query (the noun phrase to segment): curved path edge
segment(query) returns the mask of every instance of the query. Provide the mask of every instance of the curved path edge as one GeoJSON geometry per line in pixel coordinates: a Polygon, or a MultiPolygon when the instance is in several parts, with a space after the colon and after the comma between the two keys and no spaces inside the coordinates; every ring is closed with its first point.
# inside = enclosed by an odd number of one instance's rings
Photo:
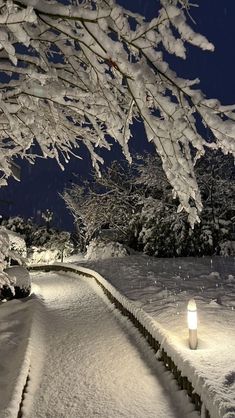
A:
{"type": "Polygon", "coordinates": [[[48,264],[40,264],[28,266],[28,271],[60,271],[69,272],[85,276],[85,277],[94,279],[108,298],[123,315],[127,317],[145,338],[148,343],[157,354],[157,359],[163,362],[164,366],[175,378],[180,389],[186,391],[195,407],[195,410],[199,411],[202,418],[223,418],[219,410],[214,403],[210,393],[208,393],[206,383],[203,377],[199,376],[195,367],[184,360],[183,356],[175,347],[171,338],[159,323],[148,315],[143,309],[138,307],[131,301],[121,294],[103,277],[100,274],[93,270],[72,264],[62,263],[48,264]]]}

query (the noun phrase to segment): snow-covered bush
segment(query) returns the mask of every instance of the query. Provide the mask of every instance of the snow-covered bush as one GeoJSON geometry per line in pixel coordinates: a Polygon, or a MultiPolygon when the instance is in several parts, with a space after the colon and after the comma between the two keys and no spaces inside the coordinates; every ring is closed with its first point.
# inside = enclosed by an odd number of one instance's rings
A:
{"type": "Polygon", "coordinates": [[[6,228],[3,226],[1,226],[0,229],[2,236],[7,236],[7,242],[4,238],[5,246],[5,259],[8,265],[12,264],[15,262],[20,265],[25,263],[27,255],[27,250],[25,241],[23,236],[6,228]]]}
{"type": "Polygon", "coordinates": [[[0,228],[0,269],[1,271],[5,269],[7,265],[7,260],[9,252],[9,237],[5,229],[4,228],[0,228]]]}
{"type": "Polygon", "coordinates": [[[128,252],[125,247],[121,244],[120,243],[106,240],[97,239],[93,239],[89,244],[87,248],[87,252],[85,256],[86,260],[98,260],[116,257],[122,257],[127,256],[128,252]]]}
{"type": "Polygon", "coordinates": [[[187,245],[186,240],[188,229],[189,229],[187,224],[181,216],[175,212],[164,207],[158,210],[156,207],[156,202],[149,198],[148,198],[141,210],[130,222],[130,227],[136,235],[137,245],[137,249],[143,251],[145,254],[162,257],[169,257],[181,255],[186,245],[187,245]],[[136,223],[138,227],[136,230],[136,223]]]}
{"type": "Polygon", "coordinates": [[[10,293],[14,292],[14,281],[12,281],[8,275],[4,271],[7,266],[8,261],[9,249],[9,239],[8,235],[5,230],[2,228],[0,230],[0,299],[4,299],[6,297],[6,293],[10,293]]]}
{"type": "Polygon", "coordinates": [[[26,244],[26,246],[30,246],[31,244],[31,238],[37,226],[33,223],[32,219],[28,219],[26,220],[21,217],[17,216],[14,217],[11,217],[7,219],[2,219],[1,224],[3,226],[8,230],[16,233],[20,235],[25,240],[26,244]]]}
{"type": "Polygon", "coordinates": [[[227,240],[227,241],[220,243],[220,247],[221,251],[220,253],[221,255],[226,257],[229,256],[235,256],[235,241],[231,241],[227,240]]]}
{"type": "Polygon", "coordinates": [[[55,228],[49,227],[48,223],[44,226],[39,226],[32,221],[32,219],[25,220],[20,217],[14,217],[6,220],[2,220],[2,224],[6,227],[9,232],[9,236],[12,243],[12,249],[17,249],[18,253],[24,257],[29,256],[30,262],[44,261],[49,260],[49,253],[52,258],[52,261],[56,261],[63,260],[64,255],[66,257],[72,254],[74,250],[74,246],[69,232],[56,230],[55,228]]]}
{"type": "Polygon", "coordinates": [[[23,258],[25,254],[26,249],[24,240],[17,234],[2,227],[1,226],[0,233],[0,300],[5,299],[11,299],[14,297],[24,297],[28,295],[30,291],[30,281],[29,274],[25,268],[21,266],[7,267],[13,259],[17,264],[21,264],[23,262],[23,258]]]}
{"type": "Polygon", "coordinates": [[[9,230],[7,230],[7,232],[9,239],[10,252],[18,255],[26,259],[27,255],[27,250],[25,241],[23,237],[19,234],[9,230]]]}
{"type": "Polygon", "coordinates": [[[53,249],[46,249],[42,247],[36,247],[32,246],[29,251],[27,263],[28,264],[48,263],[47,264],[53,263],[56,261],[61,261],[61,253],[59,250],[53,249]]]}
{"type": "Polygon", "coordinates": [[[25,297],[29,295],[31,290],[31,281],[29,273],[25,267],[21,266],[12,266],[5,269],[5,273],[7,274],[10,279],[11,283],[14,283],[14,288],[11,295],[9,291],[4,295],[3,291],[3,296],[11,299],[12,298],[21,298],[25,297]]]}
{"type": "Polygon", "coordinates": [[[64,257],[70,256],[74,251],[74,246],[72,242],[70,233],[63,231],[62,232],[51,229],[47,230],[47,229],[41,226],[35,233],[32,239],[35,244],[31,246],[28,250],[28,263],[31,264],[46,262],[48,263],[52,263],[56,261],[63,261],[64,257]]]}

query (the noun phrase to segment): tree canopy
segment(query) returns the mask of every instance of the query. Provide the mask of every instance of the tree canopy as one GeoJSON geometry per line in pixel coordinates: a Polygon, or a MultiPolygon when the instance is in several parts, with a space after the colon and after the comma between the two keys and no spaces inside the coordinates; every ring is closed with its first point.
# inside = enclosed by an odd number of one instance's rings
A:
{"type": "Polygon", "coordinates": [[[14,157],[19,156],[33,162],[38,153],[44,157],[56,158],[60,165],[67,161],[71,154],[79,155],[79,146],[82,142],[89,150],[94,167],[98,169],[102,159],[96,149],[103,148],[110,150],[110,137],[119,143],[127,159],[131,161],[128,143],[131,136],[131,126],[137,117],[143,121],[148,140],[154,143],[162,161],[164,171],[180,202],[179,210],[185,209],[192,225],[197,219],[202,207],[201,199],[194,171],[194,163],[205,153],[205,147],[220,149],[225,153],[235,154],[235,106],[223,106],[217,99],[207,99],[198,86],[199,80],[184,79],[175,73],[167,61],[169,53],[186,60],[186,45],[192,44],[204,50],[213,51],[213,46],[204,36],[194,32],[190,18],[188,0],[160,0],[157,15],[148,23],[143,16],[124,9],[113,0],[69,0],[65,2],[41,0],[0,0],[0,157],[1,185],[6,184],[8,176],[12,175],[11,163],[14,157]],[[200,123],[206,127],[212,139],[208,142],[201,134],[200,123]]]}

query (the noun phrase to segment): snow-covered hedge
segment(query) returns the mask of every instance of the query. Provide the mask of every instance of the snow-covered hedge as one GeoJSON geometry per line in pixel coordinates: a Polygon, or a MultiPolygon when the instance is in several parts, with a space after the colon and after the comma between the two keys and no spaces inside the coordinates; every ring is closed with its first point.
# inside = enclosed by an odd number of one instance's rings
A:
{"type": "Polygon", "coordinates": [[[25,297],[29,295],[31,290],[31,281],[29,273],[25,267],[21,266],[12,266],[5,269],[5,272],[13,285],[13,289],[8,289],[7,291],[3,292],[3,297],[5,292],[5,297],[10,298],[8,299],[15,298],[20,298],[25,297]]]}
{"type": "Polygon", "coordinates": [[[110,258],[115,257],[123,257],[127,255],[128,255],[128,253],[125,247],[121,244],[117,242],[107,240],[97,239],[93,239],[90,243],[87,248],[87,252],[85,256],[86,260],[97,260],[110,258]]]}

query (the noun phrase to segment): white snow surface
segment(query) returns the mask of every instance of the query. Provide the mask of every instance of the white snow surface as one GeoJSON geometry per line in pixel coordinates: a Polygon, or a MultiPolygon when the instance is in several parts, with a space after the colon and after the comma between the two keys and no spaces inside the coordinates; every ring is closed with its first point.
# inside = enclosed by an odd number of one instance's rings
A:
{"type": "MultiPolygon", "coordinates": [[[[73,278],[52,273],[42,274],[36,273],[34,284],[34,298],[24,303],[14,301],[0,305],[1,342],[0,347],[0,367],[2,371],[0,379],[0,411],[4,412],[1,417],[13,417],[19,405],[19,397],[31,363],[29,385],[23,408],[28,417],[68,418],[76,416],[87,417],[154,416],[142,409],[139,415],[133,415],[132,411],[122,399],[122,395],[131,400],[129,386],[124,384],[124,378],[130,379],[137,356],[131,353],[128,362],[124,355],[130,349],[126,345],[127,340],[139,354],[147,367],[146,362],[148,356],[149,372],[161,366],[156,361],[152,362],[152,352],[146,346],[142,337],[133,329],[128,320],[123,319],[89,279],[73,278]],[[115,373],[110,374],[106,365],[119,364],[118,375],[112,383],[115,373]],[[123,336],[117,335],[114,324],[125,331],[123,336]],[[84,341],[93,341],[87,352],[84,341]],[[90,321],[93,309],[95,305],[95,322],[90,321]],[[12,369],[12,364],[20,369],[19,375],[12,369]],[[52,409],[58,404],[59,409],[53,416],[52,409]],[[100,312],[102,303],[109,311],[100,312]],[[82,415],[73,415],[77,407],[82,415]],[[123,409],[121,414],[116,413],[121,404],[123,409]],[[107,350],[110,355],[114,353],[111,361],[107,356],[107,350]],[[82,309],[90,307],[86,315],[82,309]],[[109,316],[110,312],[115,312],[116,317],[109,316]],[[122,376],[123,384],[119,389],[120,380],[122,376]],[[40,391],[37,390],[42,375],[40,391]],[[115,351],[120,344],[121,351],[115,351]],[[110,404],[112,410],[114,415],[110,415],[110,404]],[[54,393],[58,389],[59,397],[54,393]],[[99,398],[104,391],[104,398],[99,398]],[[93,384],[98,385],[95,391],[93,384]],[[76,333],[73,327],[76,323],[76,333]],[[74,374],[71,380],[72,369],[74,374]],[[9,381],[7,385],[2,384],[9,381]]],[[[191,380],[196,390],[211,413],[211,417],[235,418],[235,412],[235,347],[234,325],[235,291],[234,258],[200,258],[156,259],[138,254],[122,258],[90,262],[81,260],[81,255],[78,255],[79,265],[98,271],[119,291],[116,296],[133,311],[160,341],[175,362],[191,380]],[[199,345],[197,350],[193,351],[188,348],[188,334],[186,322],[186,309],[188,301],[192,296],[196,299],[199,316],[199,345]],[[127,296],[132,302],[121,296],[119,292],[127,296]]],[[[151,399],[146,403],[155,409],[150,388],[153,383],[145,369],[143,376],[148,380],[144,386],[151,399]]],[[[174,384],[167,373],[161,373],[156,369],[159,376],[171,390],[174,384]]],[[[162,416],[160,411],[158,417],[174,417],[164,410],[162,416]]],[[[188,417],[198,416],[187,407],[188,417]]],[[[158,405],[165,408],[167,402],[157,400],[158,405]]],[[[103,281],[115,294],[115,289],[104,280],[103,281]]],[[[179,416],[183,418],[185,412],[179,412],[179,416]]],[[[174,398],[177,393],[174,386],[173,391],[174,398]]],[[[138,390],[134,388],[132,393],[138,394],[138,390]]],[[[77,263],[74,255],[72,262],[77,263]]]]}
{"type": "Polygon", "coordinates": [[[235,335],[234,331],[235,321],[235,258],[220,257],[160,259],[144,256],[139,254],[113,260],[107,260],[79,263],[81,265],[95,270],[108,280],[116,289],[134,302],[136,307],[140,307],[154,319],[156,326],[161,328],[169,336],[170,344],[167,348],[168,353],[184,373],[190,378],[196,390],[212,413],[213,418],[220,417],[235,418],[235,335]],[[195,298],[198,310],[198,332],[199,342],[197,351],[188,349],[188,334],[186,316],[188,300],[195,298]]]}
{"type": "Polygon", "coordinates": [[[0,416],[6,418],[15,417],[18,413],[20,392],[29,372],[29,380],[22,408],[23,418],[90,418],[95,416],[105,418],[143,418],[187,417],[194,418],[198,416],[184,393],[177,390],[176,384],[160,363],[154,358],[154,354],[138,331],[121,315],[107,299],[97,284],[91,279],[60,273],[34,273],[33,295],[24,303],[9,303],[1,306],[0,313],[1,320],[7,318],[6,327],[1,335],[0,356],[0,366],[11,372],[2,374],[0,416]],[[14,314],[14,326],[12,332],[9,331],[11,321],[10,312],[14,314]],[[3,378],[7,379],[8,389],[3,385],[3,378]],[[4,351],[4,347],[10,351],[10,359],[4,351]],[[12,372],[11,361],[13,357],[15,366],[12,372]],[[18,325],[23,322],[23,332],[18,325]],[[17,347],[13,342],[15,338],[17,347]]]}

